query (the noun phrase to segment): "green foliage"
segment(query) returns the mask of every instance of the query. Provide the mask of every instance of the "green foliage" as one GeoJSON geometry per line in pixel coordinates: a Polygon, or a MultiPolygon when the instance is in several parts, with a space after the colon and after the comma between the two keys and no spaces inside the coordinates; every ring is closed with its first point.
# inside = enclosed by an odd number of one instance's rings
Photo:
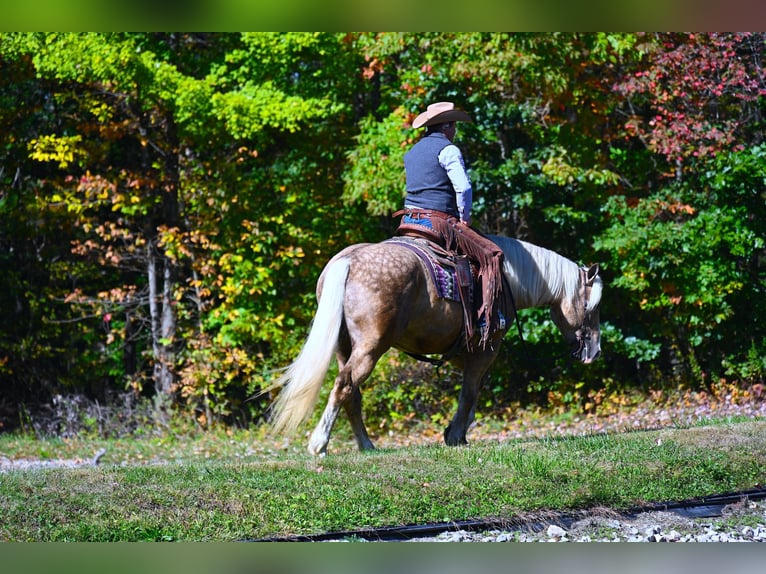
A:
{"type": "Polygon", "coordinates": [[[619,273],[612,283],[614,288],[627,290],[637,306],[637,320],[646,328],[654,322],[653,335],[674,348],[679,348],[690,369],[700,369],[699,360],[713,352],[711,345],[717,347],[725,343],[721,326],[734,320],[735,303],[746,289],[749,270],[743,264],[763,248],[763,240],[750,226],[748,213],[740,207],[716,206],[697,209],[675,194],[665,192],[629,204],[624,197],[613,197],[604,208],[616,222],[595,242],[598,249],[610,253],[619,273]]]}
{"type": "Polygon", "coordinates": [[[729,357],[725,357],[720,364],[724,369],[724,374],[737,379],[754,383],[763,384],[766,379],[766,338],[759,341],[753,340],[750,347],[744,355],[741,348],[738,354],[733,354],[729,357]]]}
{"type": "Polygon", "coordinates": [[[406,127],[402,109],[398,108],[381,122],[369,116],[360,122],[360,134],[357,138],[357,145],[348,155],[349,167],[344,173],[344,199],[353,202],[362,202],[371,215],[389,215],[402,207],[404,191],[403,155],[414,141],[406,127]]]}
{"type": "Polygon", "coordinates": [[[215,115],[224,122],[227,132],[236,139],[243,139],[255,137],[266,128],[274,128],[291,132],[297,132],[301,125],[323,117],[336,110],[320,99],[305,100],[302,98],[285,96],[281,91],[275,90],[269,82],[255,87],[246,86],[235,92],[213,95],[212,102],[215,115]]]}
{"type": "MultiPolygon", "coordinates": [[[[604,359],[587,368],[569,362],[559,334],[544,309],[524,312],[525,347],[510,335],[482,398],[487,409],[502,409],[516,401],[549,401],[549,390],[560,400],[584,404],[595,391],[670,385],[709,386],[722,376],[745,384],[763,381],[765,251],[766,245],[766,147],[763,143],[764,34],[432,33],[172,33],[3,33],[0,38],[0,305],[0,389],[13,405],[67,390],[100,396],[127,388],[146,395],[162,393],[202,426],[260,420],[266,405],[250,398],[296,355],[315,310],[314,285],[326,261],[349,243],[380,240],[391,234],[404,189],[402,156],[418,136],[410,122],[430,102],[449,99],[470,112],[474,123],[460,125],[457,136],[474,184],[474,224],[484,232],[508,234],[538,243],[582,263],[601,262],[606,288],[602,309],[604,359]]],[[[445,418],[457,384],[455,373],[422,371],[392,353],[372,376],[369,406],[373,420],[404,422],[418,416],[445,418]]]]}

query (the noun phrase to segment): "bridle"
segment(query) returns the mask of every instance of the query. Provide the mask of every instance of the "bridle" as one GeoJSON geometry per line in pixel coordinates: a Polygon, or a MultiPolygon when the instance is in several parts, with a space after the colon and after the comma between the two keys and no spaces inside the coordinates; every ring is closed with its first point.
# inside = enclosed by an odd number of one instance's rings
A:
{"type": "Polygon", "coordinates": [[[591,334],[592,328],[590,319],[591,315],[588,309],[594,280],[589,282],[586,267],[579,268],[580,278],[580,286],[578,294],[578,303],[582,308],[582,321],[580,327],[576,330],[575,334],[577,341],[577,347],[572,351],[571,355],[573,358],[580,359],[584,349],[586,349],[591,340],[591,334]]]}

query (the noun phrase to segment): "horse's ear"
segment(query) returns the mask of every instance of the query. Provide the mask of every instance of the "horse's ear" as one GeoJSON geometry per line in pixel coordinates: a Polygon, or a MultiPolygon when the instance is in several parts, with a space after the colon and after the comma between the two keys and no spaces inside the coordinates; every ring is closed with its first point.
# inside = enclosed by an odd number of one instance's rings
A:
{"type": "Polygon", "coordinates": [[[590,266],[590,267],[587,271],[586,276],[588,285],[589,284],[591,284],[595,279],[599,271],[599,266],[598,264],[594,264],[590,266]]]}

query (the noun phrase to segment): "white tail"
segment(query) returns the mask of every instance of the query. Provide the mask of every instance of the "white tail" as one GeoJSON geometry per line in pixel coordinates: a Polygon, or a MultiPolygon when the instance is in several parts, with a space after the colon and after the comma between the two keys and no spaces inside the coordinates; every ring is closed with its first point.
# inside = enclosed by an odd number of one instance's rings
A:
{"type": "Polygon", "coordinates": [[[272,407],[272,428],[274,432],[292,432],[309,417],[318,399],[320,391],[336,349],[338,337],[343,317],[343,306],[346,281],[350,264],[346,258],[341,258],[332,263],[325,274],[320,301],[307,338],[301,351],[296,359],[275,382],[270,388],[282,387],[272,407]]]}

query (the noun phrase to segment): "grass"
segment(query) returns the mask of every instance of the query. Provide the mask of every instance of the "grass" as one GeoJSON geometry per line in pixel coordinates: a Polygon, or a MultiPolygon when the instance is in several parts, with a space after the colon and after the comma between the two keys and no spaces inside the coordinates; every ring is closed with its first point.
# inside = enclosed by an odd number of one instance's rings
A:
{"type": "Polygon", "coordinates": [[[304,454],[304,439],[288,442],[271,439],[258,432],[217,433],[112,440],[37,440],[15,436],[0,437],[0,453],[10,458],[90,458],[100,447],[108,450],[97,467],[0,472],[0,541],[232,541],[406,524],[454,521],[491,517],[513,521],[538,512],[606,507],[623,510],[643,503],[687,499],[762,485],[766,474],[766,420],[727,418],[687,427],[630,433],[514,439],[504,441],[476,440],[468,447],[450,448],[426,441],[419,446],[388,446],[371,453],[357,453],[342,435],[334,434],[335,451],[321,460],[304,454]]]}

